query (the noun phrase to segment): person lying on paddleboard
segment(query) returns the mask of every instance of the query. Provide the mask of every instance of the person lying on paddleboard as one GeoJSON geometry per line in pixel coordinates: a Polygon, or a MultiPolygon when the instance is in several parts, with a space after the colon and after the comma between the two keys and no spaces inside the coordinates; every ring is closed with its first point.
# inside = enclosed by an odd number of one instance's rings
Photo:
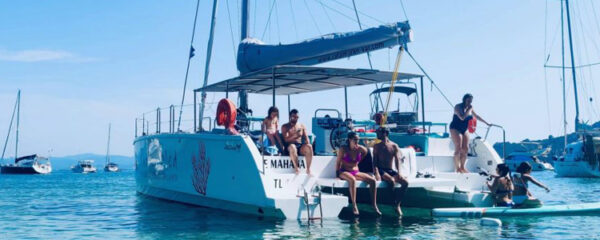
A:
{"type": "Polygon", "coordinates": [[[514,186],[510,177],[510,172],[508,166],[505,164],[498,164],[496,170],[498,176],[493,176],[492,184],[486,181],[486,183],[492,194],[494,198],[496,206],[501,207],[510,207],[514,206],[514,202],[512,200],[512,193],[514,190],[514,186]]]}
{"type": "Polygon", "coordinates": [[[359,171],[358,163],[367,156],[368,152],[367,148],[358,144],[359,138],[355,132],[350,132],[347,137],[347,145],[339,148],[337,156],[336,167],[336,173],[339,178],[348,181],[348,184],[350,196],[353,207],[353,213],[358,216],[359,212],[356,203],[356,181],[363,181],[369,184],[371,193],[372,204],[373,208],[377,215],[382,215],[378,208],[376,199],[377,195],[376,179],[368,174],[359,171]]]}
{"type": "Polygon", "coordinates": [[[550,192],[549,188],[530,175],[532,170],[532,166],[527,162],[522,162],[516,169],[517,173],[513,175],[514,188],[515,187],[513,194],[513,200],[516,205],[531,206],[531,207],[538,206],[542,205],[540,201],[534,197],[528,189],[528,182],[531,182],[540,187],[544,189],[548,192],[550,192]]]}
{"type": "Polygon", "coordinates": [[[491,124],[482,119],[473,109],[472,102],[474,97],[468,93],[462,97],[462,103],[455,105],[454,110],[453,118],[450,124],[450,132],[453,143],[455,147],[454,155],[455,171],[461,173],[468,173],[465,167],[468,151],[469,139],[469,135],[467,131],[469,127],[469,122],[473,117],[489,126],[492,125],[491,124]]]}
{"type": "Polygon", "coordinates": [[[377,130],[377,138],[382,141],[373,147],[373,152],[374,158],[373,162],[374,168],[374,174],[377,181],[383,180],[388,182],[395,194],[396,211],[398,215],[402,216],[401,205],[401,201],[407,189],[409,183],[405,177],[401,175],[400,171],[394,170],[394,165],[397,170],[400,170],[404,159],[397,144],[389,140],[389,128],[382,127],[377,130]],[[395,188],[395,183],[400,183],[402,186],[398,189],[395,188]]]}

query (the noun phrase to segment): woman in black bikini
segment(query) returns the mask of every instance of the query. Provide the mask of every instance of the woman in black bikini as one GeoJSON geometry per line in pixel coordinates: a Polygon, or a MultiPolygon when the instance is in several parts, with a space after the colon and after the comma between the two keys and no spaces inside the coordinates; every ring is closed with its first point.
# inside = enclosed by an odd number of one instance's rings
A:
{"type": "Polygon", "coordinates": [[[512,200],[512,193],[514,190],[514,186],[512,181],[510,177],[510,170],[506,164],[498,164],[496,170],[498,176],[491,176],[494,178],[492,184],[486,181],[486,183],[492,194],[494,198],[496,206],[501,207],[510,207],[514,206],[514,202],[512,200]]]}
{"type": "Polygon", "coordinates": [[[463,173],[468,173],[465,167],[468,152],[469,136],[467,133],[468,123],[473,117],[489,126],[491,125],[474,112],[473,107],[471,104],[473,100],[473,96],[467,93],[463,96],[462,103],[458,104],[454,107],[454,112],[452,121],[450,124],[450,131],[451,137],[455,147],[454,156],[454,160],[456,172],[463,173]]]}
{"type": "Polygon", "coordinates": [[[340,148],[339,149],[337,154],[336,169],[337,176],[341,179],[348,181],[350,197],[353,207],[353,213],[358,216],[359,212],[356,203],[356,181],[363,181],[369,184],[371,192],[372,204],[374,210],[376,214],[381,215],[376,203],[376,181],[374,177],[368,174],[359,171],[358,163],[367,155],[368,151],[365,147],[358,144],[359,138],[355,132],[350,132],[347,137],[347,145],[340,148]]]}

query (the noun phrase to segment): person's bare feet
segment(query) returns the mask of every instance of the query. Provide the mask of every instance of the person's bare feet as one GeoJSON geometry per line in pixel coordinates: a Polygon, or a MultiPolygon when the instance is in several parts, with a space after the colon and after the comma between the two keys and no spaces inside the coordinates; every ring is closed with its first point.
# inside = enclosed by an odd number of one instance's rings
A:
{"type": "Polygon", "coordinates": [[[295,173],[297,176],[300,172],[298,168],[295,169],[295,173]]]}
{"type": "Polygon", "coordinates": [[[373,205],[373,209],[375,212],[377,216],[381,216],[382,214],[378,208],[377,205],[373,205]]]}
{"type": "Polygon", "coordinates": [[[353,213],[356,217],[357,216],[359,215],[359,211],[357,207],[358,206],[353,206],[353,213]]]}
{"type": "Polygon", "coordinates": [[[395,210],[398,215],[399,216],[403,216],[403,213],[401,209],[400,204],[397,205],[395,210]]]}

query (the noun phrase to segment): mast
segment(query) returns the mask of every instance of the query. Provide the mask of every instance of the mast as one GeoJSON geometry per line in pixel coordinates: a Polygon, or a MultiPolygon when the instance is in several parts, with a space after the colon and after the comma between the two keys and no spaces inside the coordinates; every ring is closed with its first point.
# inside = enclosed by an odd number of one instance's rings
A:
{"type": "Polygon", "coordinates": [[[18,148],[19,130],[20,112],[20,98],[21,92],[19,89],[17,96],[17,115],[16,128],[16,132],[15,151],[15,164],[18,157],[18,148]]]}
{"type": "Polygon", "coordinates": [[[568,143],[567,136],[567,127],[566,104],[566,84],[565,57],[565,49],[564,26],[564,5],[562,0],[561,1],[561,45],[562,77],[562,82],[563,86],[562,90],[563,102],[563,128],[564,134],[563,134],[564,141],[563,156],[566,152],[566,147],[568,143]]]}
{"type": "Polygon", "coordinates": [[[9,126],[3,149],[2,155],[0,157],[0,161],[3,160],[4,160],[5,153],[12,127],[18,103],[19,101],[20,91],[19,89],[17,96],[17,98],[14,105],[10,123],[9,126]]]}
{"type": "MultiPolygon", "coordinates": [[[[241,19],[241,35],[240,37],[241,41],[249,37],[248,29],[249,23],[249,0],[242,0],[241,19]]],[[[241,90],[238,95],[240,100],[240,109],[241,109],[245,112],[247,112],[249,108],[248,105],[248,95],[245,90],[241,90]]]]}
{"type": "Polygon", "coordinates": [[[108,140],[107,144],[106,159],[106,164],[110,163],[110,154],[109,156],[110,150],[110,143],[111,127],[111,123],[109,123],[108,132],[108,140]]]}
{"type": "Polygon", "coordinates": [[[207,49],[206,61],[205,66],[203,88],[201,96],[200,117],[199,122],[200,120],[200,129],[203,130],[202,126],[205,106],[206,96],[206,91],[204,90],[207,85],[209,73],[209,69],[211,57],[213,43],[214,35],[214,29],[216,21],[216,16],[217,10],[218,0],[214,0],[213,3],[211,22],[209,38],[207,49]]]}
{"type": "MultiPolygon", "coordinates": [[[[573,82],[576,112],[575,121],[575,131],[579,130],[578,129],[579,123],[579,113],[578,94],[576,80],[576,70],[574,54],[573,47],[572,34],[570,18],[569,1],[565,0],[567,20],[568,32],[569,40],[569,44],[571,59],[571,66],[573,82]]],[[[564,64],[563,67],[564,69],[564,64]]]]}

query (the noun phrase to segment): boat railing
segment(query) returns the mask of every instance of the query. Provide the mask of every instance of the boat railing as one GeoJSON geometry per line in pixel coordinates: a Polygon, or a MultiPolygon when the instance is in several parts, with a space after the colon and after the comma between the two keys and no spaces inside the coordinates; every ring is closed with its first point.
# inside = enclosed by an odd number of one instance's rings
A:
{"type": "MultiPolygon", "coordinates": [[[[185,132],[195,133],[200,131],[195,120],[197,119],[192,108],[200,108],[192,103],[187,105],[179,106],[171,105],[167,107],[158,107],[155,109],[143,113],[135,119],[135,137],[153,134],[185,132]]],[[[213,118],[209,117],[203,117],[202,122],[205,123],[201,126],[209,126],[206,130],[211,131],[213,127],[213,118]]],[[[206,110],[210,112],[213,103],[206,103],[206,110]]]]}
{"type": "Polygon", "coordinates": [[[498,128],[502,130],[503,145],[502,148],[503,148],[502,157],[504,160],[506,157],[506,139],[505,130],[502,126],[494,124],[490,124],[486,131],[486,133],[483,139],[483,141],[487,141],[488,136],[491,129],[494,128],[498,128]]]}

